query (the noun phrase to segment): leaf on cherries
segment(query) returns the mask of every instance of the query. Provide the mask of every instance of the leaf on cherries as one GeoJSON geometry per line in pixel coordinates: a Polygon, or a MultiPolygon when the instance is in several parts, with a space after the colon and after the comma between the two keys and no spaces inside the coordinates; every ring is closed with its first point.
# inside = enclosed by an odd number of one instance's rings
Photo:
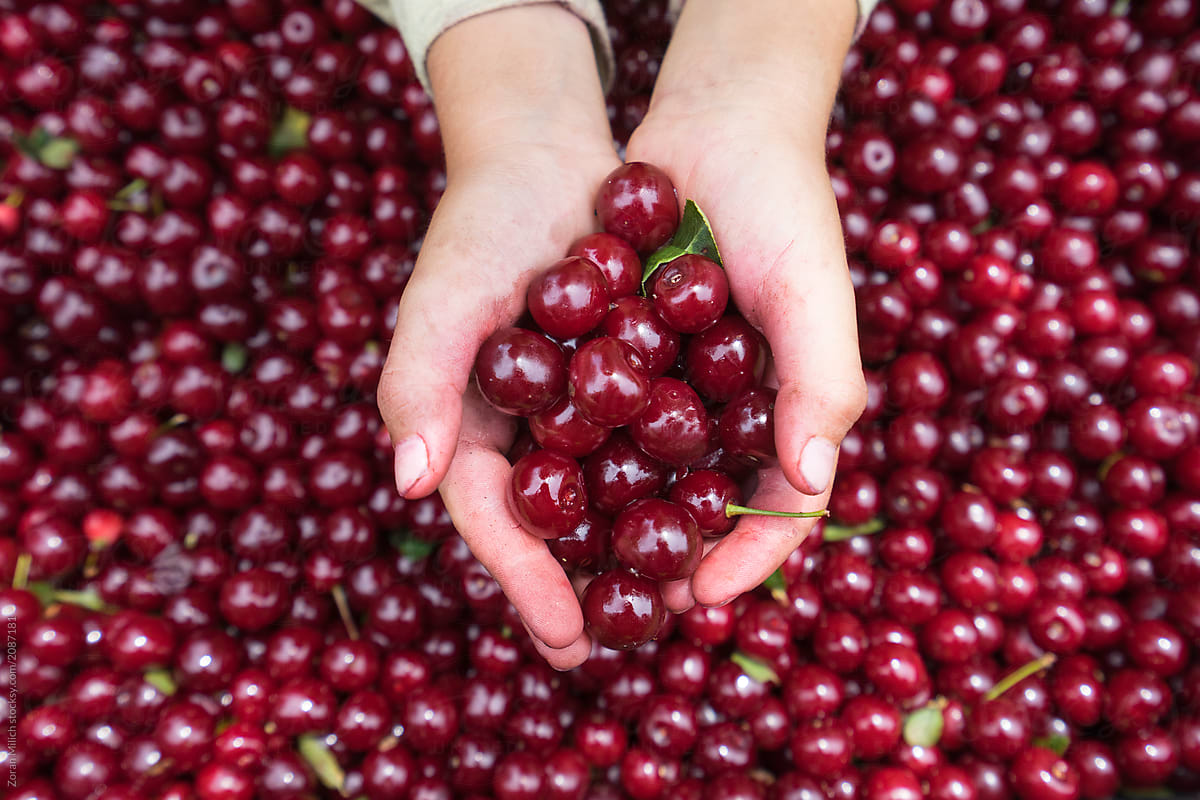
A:
{"type": "Polygon", "coordinates": [[[53,590],[50,599],[52,603],[73,606],[103,613],[112,613],[117,610],[106,603],[97,591],[93,588],[81,590],[67,590],[57,589],[53,590]]]}
{"type": "Polygon", "coordinates": [[[172,676],[171,671],[164,669],[152,669],[144,673],[143,678],[144,681],[157,689],[165,695],[169,696],[173,695],[177,692],[178,687],[172,676]]]}
{"type": "Polygon", "coordinates": [[[713,261],[719,265],[723,265],[711,226],[705,214],[694,201],[689,199],[686,202],[679,226],[669,243],[660,248],[648,257],[643,270],[642,284],[643,288],[654,273],[662,266],[682,256],[692,254],[701,255],[713,261]]]}
{"type": "Polygon", "coordinates": [[[272,158],[278,158],[292,151],[306,146],[309,128],[311,123],[311,116],[304,112],[288,106],[271,134],[268,144],[268,151],[272,158]]]}
{"type": "Polygon", "coordinates": [[[55,602],[54,596],[56,591],[55,587],[49,581],[38,581],[26,583],[19,586],[14,580],[14,588],[24,589],[30,592],[37,600],[42,607],[47,607],[55,602]]]}
{"type": "Polygon", "coordinates": [[[777,684],[782,683],[776,671],[770,664],[741,652],[734,652],[730,657],[731,661],[741,668],[746,675],[760,683],[767,684],[777,684]]]}
{"type": "Polygon", "coordinates": [[[782,591],[786,591],[787,588],[785,579],[782,572],[782,567],[767,577],[762,585],[771,592],[782,591]]]}
{"type": "Polygon", "coordinates": [[[38,157],[42,164],[52,169],[65,170],[70,166],[80,149],[78,142],[68,137],[53,137],[38,150],[38,157]]]}
{"type": "Polygon", "coordinates": [[[401,555],[414,561],[419,561],[428,557],[436,547],[436,543],[428,540],[413,536],[397,536],[393,542],[396,549],[401,555]]]}
{"type": "Polygon", "coordinates": [[[43,128],[37,127],[27,135],[16,134],[13,138],[15,147],[23,153],[50,169],[63,170],[70,166],[80,149],[78,142],[70,137],[52,136],[43,128]]]}
{"type": "Polygon", "coordinates": [[[224,370],[232,374],[237,374],[243,371],[247,366],[249,355],[246,347],[236,342],[230,342],[224,348],[221,355],[221,363],[224,370]]]}
{"type": "Polygon", "coordinates": [[[1068,736],[1059,733],[1050,735],[1033,740],[1034,746],[1043,747],[1052,751],[1060,757],[1064,755],[1070,745],[1071,741],[1068,736]]]}
{"type": "Polygon", "coordinates": [[[908,714],[904,721],[903,728],[903,738],[906,744],[912,746],[933,747],[939,742],[944,726],[944,719],[941,707],[937,704],[931,703],[908,714]]]}
{"type": "Polygon", "coordinates": [[[339,792],[343,789],[345,781],[345,775],[336,757],[322,737],[310,734],[299,737],[297,745],[299,753],[303,759],[307,762],[323,785],[339,792]]]}

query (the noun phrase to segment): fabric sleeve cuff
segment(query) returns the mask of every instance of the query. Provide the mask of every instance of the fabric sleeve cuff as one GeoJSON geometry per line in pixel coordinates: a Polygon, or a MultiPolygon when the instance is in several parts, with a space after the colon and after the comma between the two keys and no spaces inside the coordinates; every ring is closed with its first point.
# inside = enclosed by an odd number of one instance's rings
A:
{"type": "Polygon", "coordinates": [[[576,14],[588,27],[602,84],[606,91],[613,76],[614,58],[600,0],[357,0],[360,4],[399,30],[412,61],[418,79],[427,92],[432,93],[426,66],[428,52],[434,41],[444,32],[454,25],[473,16],[505,8],[544,2],[555,2],[576,14]]]}

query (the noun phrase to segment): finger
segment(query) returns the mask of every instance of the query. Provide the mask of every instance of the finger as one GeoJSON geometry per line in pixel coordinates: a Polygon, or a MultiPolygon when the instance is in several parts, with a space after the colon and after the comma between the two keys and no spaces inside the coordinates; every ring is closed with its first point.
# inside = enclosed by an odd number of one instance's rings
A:
{"type": "MultiPolygon", "coordinates": [[[[811,531],[817,520],[754,516],[741,516],[734,530],[728,534],[705,556],[692,579],[692,591],[697,602],[705,606],[720,606],[759,585],[776,570],[811,531]]],[[[761,471],[758,488],[748,503],[750,507],[784,511],[818,511],[828,502],[828,491],[814,497],[795,491],[778,468],[761,471]]]]}
{"type": "MultiPolygon", "coordinates": [[[[531,639],[537,651],[547,662],[553,668],[560,671],[566,671],[582,664],[590,655],[592,647],[592,638],[586,630],[576,641],[564,648],[551,648],[531,633],[531,639]]],[[[570,576],[569,580],[577,598],[582,602],[582,595],[587,586],[595,576],[582,573],[575,573],[570,576]]],[[[527,632],[529,627],[525,625],[527,632]]]]}
{"type": "Polygon", "coordinates": [[[380,411],[395,448],[394,470],[397,489],[404,497],[422,497],[435,490],[444,477],[455,452],[462,414],[462,395],[467,388],[476,353],[481,343],[499,325],[499,309],[484,296],[484,285],[479,282],[448,291],[445,273],[458,257],[449,247],[424,246],[419,264],[402,297],[394,333],[376,394],[380,411]]]}
{"type": "Polygon", "coordinates": [[[794,246],[785,254],[756,299],[756,314],[771,345],[779,386],[774,412],[776,447],[782,472],[793,486],[808,495],[819,495],[829,487],[833,478],[837,447],[866,405],[866,386],[859,356],[853,292],[839,247],[824,251],[837,254],[837,264],[813,263],[794,246]]]}
{"type": "Polygon", "coordinates": [[[692,593],[690,577],[683,579],[660,583],[660,590],[667,610],[676,614],[686,611],[694,605],[696,601],[692,593]]]}
{"type": "Polygon", "coordinates": [[[467,394],[461,439],[457,453],[441,488],[445,504],[460,533],[474,554],[499,584],[535,638],[551,648],[559,649],[574,646],[583,632],[583,619],[578,600],[571,583],[543,540],[526,532],[512,514],[505,498],[511,467],[497,448],[495,412],[489,412],[476,391],[467,394]]]}
{"type": "MultiPolygon", "coordinates": [[[[670,612],[677,614],[685,612],[697,603],[692,590],[691,577],[679,580],[660,583],[660,590],[667,608],[670,612]]],[[[715,539],[706,539],[703,543],[703,554],[707,554],[715,547],[719,540],[715,539]]]]}
{"type": "Polygon", "coordinates": [[[548,646],[535,635],[531,634],[533,643],[536,650],[551,667],[560,671],[570,670],[585,662],[590,655],[592,644],[590,635],[584,631],[574,642],[563,648],[553,648],[548,646]]]}

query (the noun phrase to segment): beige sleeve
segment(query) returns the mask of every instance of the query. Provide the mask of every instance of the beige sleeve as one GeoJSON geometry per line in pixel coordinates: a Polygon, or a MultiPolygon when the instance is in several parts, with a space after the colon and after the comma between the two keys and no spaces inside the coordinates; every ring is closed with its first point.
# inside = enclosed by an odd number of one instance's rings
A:
{"type": "MultiPolygon", "coordinates": [[[[362,5],[389,24],[398,28],[404,40],[420,81],[427,91],[430,87],[426,67],[426,55],[431,45],[441,33],[462,20],[493,10],[548,0],[357,0],[362,5]]],[[[581,18],[589,28],[602,83],[607,89],[612,78],[614,59],[600,0],[549,0],[565,6],[581,18]]],[[[859,21],[856,34],[861,32],[869,15],[880,0],[857,0],[859,11],[859,21]]],[[[685,0],[671,0],[670,7],[677,15],[685,0]]]]}
{"type": "MultiPolygon", "coordinates": [[[[483,13],[508,7],[544,2],[548,0],[357,0],[360,4],[399,30],[412,59],[418,78],[428,92],[430,88],[426,66],[426,57],[429,49],[438,36],[458,22],[483,13]]],[[[607,88],[612,75],[614,59],[600,0],[549,0],[569,9],[583,20],[588,26],[602,83],[607,88]]]]}

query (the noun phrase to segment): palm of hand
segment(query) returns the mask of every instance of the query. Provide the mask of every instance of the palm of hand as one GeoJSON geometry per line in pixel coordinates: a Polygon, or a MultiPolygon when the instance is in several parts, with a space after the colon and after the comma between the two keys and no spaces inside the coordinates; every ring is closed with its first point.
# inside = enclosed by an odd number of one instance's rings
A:
{"type": "Polygon", "coordinates": [[[477,165],[466,165],[452,179],[431,224],[412,278],[402,298],[398,326],[378,391],[378,402],[386,420],[425,419],[420,431],[432,469],[402,493],[417,497],[439,488],[455,524],[477,558],[490,570],[538,640],[565,652],[541,648],[551,663],[564,667],[576,664],[588,653],[582,617],[573,588],[542,540],[522,530],[509,509],[505,494],[510,470],[503,453],[512,445],[515,429],[513,418],[492,409],[480,396],[470,377],[477,347],[495,330],[513,324],[525,308],[525,287],[534,275],[562,257],[572,242],[593,229],[593,200],[597,185],[620,162],[609,147],[572,148],[533,144],[521,151],[510,147],[504,154],[480,154],[477,165]],[[436,354],[441,363],[413,362],[413,354],[436,354]],[[446,470],[439,486],[437,464],[446,470]]]}
{"type": "MultiPolygon", "coordinates": [[[[806,157],[799,143],[769,134],[741,135],[736,129],[696,135],[704,120],[660,122],[649,118],[631,139],[626,159],[651,162],[664,169],[675,181],[679,198],[697,201],[712,223],[730,283],[731,295],[742,315],[768,338],[776,358],[767,380],[781,389],[776,408],[777,444],[781,464],[760,471],[750,505],[774,510],[815,511],[828,501],[828,489],[822,485],[814,495],[798,473],[798,456],[813,428],[811,411],[821,408],[823,396],[839,397],[847,428],[862,408],[854,408],[861,378],[854,324],[853,294],[847,271],[839,217],[821,154],[806,157]],[[820,388],[821,372],[828,375],[828,385],[820,388]]],[[[696,601],[706,604],[721,603],[761,583],[811,531],[815,521],[742,517],[734,531],[709,551],[692,579],[663,587],[668,606],[677,611],[696,601]]]]}

